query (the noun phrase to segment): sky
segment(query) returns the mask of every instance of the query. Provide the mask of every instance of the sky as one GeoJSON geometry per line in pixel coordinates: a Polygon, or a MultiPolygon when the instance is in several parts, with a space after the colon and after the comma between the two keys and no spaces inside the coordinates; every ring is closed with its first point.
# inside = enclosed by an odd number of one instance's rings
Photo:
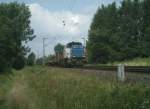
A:
{"type": "Polygon", "coordinates": [[[90,25],[92,21],[93,17],[96,12],[97,8],[101,6],[102,4],[107,5],[115,1],[118,5],[121,1],[122,0],[0,0],[0,2],[4,2],[7,3],[15,1],[17,1],[21,3],[23,2],[27,5],[28,5],[31,12],[31,26],[34,30],[34,35],[35,33],[36,37],[33,41],[28,43],[27,46],[29,46],[33,52],[38,56],[36,57],[41,57],[43,49],[42,44],[42,40],[44,37],[48,39],[45,40],[45,45],[46,45],[45,49],[46,55],[53,54],[54,54],[54,46],[58,43],[66,44],[67,43],[73,41],[78,41],[83,43],[85,41],[82,39],[87,39],[88,37],[88,30],[90,29],[90,25]]]}

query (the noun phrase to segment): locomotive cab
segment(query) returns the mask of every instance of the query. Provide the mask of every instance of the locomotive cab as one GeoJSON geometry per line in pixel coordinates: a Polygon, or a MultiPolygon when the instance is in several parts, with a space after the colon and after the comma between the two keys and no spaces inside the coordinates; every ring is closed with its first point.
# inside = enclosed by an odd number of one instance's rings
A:
{"type": "Polygon", "coordinates": [[[85,62],[85,47],[81,44],[83,43],[77,42],[72,42],[68,43],[65,47],[64,51],[64,55],[65,63],[66,63],[72,66],[80,66],[84,64],[85,62]]]}

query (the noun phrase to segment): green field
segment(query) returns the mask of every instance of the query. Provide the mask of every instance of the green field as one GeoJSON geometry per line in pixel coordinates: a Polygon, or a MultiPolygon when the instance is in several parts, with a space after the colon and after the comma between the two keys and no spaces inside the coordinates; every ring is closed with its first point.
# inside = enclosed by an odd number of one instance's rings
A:
{"type": "Polygon", "coordinates": [[[102,71],[98,73],[97,71],[80,70],[70,69],[51,68],[45,67],[38,66],[34,67],[28,67],[20,71],[13,71],[13,73],[4,75],[0,75],[0,109],[150,109],[150,81],[145,82],[134,79],[141,77],[142,78],[150,77],[149,75],[139,74],[128,74],[128,80],[123,83],[118,83],[115,79],[115,74],[110,72],[108,74],[102,71]],[[90,73],[93,72],[93,74],[90,73]]]}

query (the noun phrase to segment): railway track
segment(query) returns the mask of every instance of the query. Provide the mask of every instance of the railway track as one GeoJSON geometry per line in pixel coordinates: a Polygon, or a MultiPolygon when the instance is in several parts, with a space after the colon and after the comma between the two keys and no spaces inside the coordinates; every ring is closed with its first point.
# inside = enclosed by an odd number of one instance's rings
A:
{"type": "MultiPolygon", "coordinates": [[[[125,66],[125,72],[129,72],[142,73],[149,73],[150,75],[150,66],[125,66]]],[[[86,66],[82,67],[82,69],[95,70],[99,70],[112,71],[117,71],[118,67],[116,66],[96,66],[90,65],[92,66],[86,66]]]]}
{"type": "MultiPolygon", "coordinates": [[[[118,70],[118,66],[102,66],[88,65],[84,65],[86,66],[78,67],[80,66],[76,67],[70,67],[73,68],[79,69],[90,70],[97,70],[112,71],[117,71],[118,70]]],[[[150,74],[150,66],[125,66],[125,72],[128,72],[133,73],[131,72],[136,73],[146,73],[150,74]]],[[[59,66],[60,68],[64,68],[65,67],[59,66]]],[[[56,67],[58,67],[57,65],[56,67]]]]}

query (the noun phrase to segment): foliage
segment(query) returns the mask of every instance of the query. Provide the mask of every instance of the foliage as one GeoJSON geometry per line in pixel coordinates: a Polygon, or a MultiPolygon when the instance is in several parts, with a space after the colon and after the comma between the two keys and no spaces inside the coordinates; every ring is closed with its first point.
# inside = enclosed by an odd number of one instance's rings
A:
{"type": "Polygon", "coordinates": [[[36,64],[38,65],[42,65],[43,63],[43,58],[39,58],[37,59],[36,60],[36,64]]]}
{"type": "Polygon", "coordinates": [[[55,59],[55,55],[49,55],[48,57],[47,55],[47,60],[54,60],[55,59]]]}
{"type": "Polygon", "coordinates": [[[36,67],[29,67],[23,70],[19,71],[14,71],[13,75],[9,75],[9,77],[4,75],[0,75],[0,83],[1,87],[0,94],[0,109],[84,109],[82,108],[91,109],[150,109],[150,88],[149,81],[143,84],[142,81],[137,80],[137,84],[135,81],[136,76],[142,78],[149,77],[149,75],[145,75],[135,74],[137,75],[132,74],[134,77],[133,81],[122,83],[118,83],[114,80],[113,75],[106,73],[100,73],[100,75],[96,75],[87,73],[82,70],[65,69],[53,68],[49,68],[41,66],[36,67]]]}
{"type": "Polygon", "coordinates": [[[27,65],[31,66],[35,65],[35,62],[36,56],[33,52],[29,54],[27,60],[27,65]]]}
{"type": "Polygon", "coordinates": [[[150,58],[134,58],[136,59],[128,60],[127,60],[119,62],[108,63],[107,65],[114,65],[123,64],[129,66],[150,66],[150,58]]]}
{"type": "Polygon", "coordinates": [[[55,60],[55,55],[48,55],[45,60],[45,63],[48,64],[50,62],[54,62],[55,60]]]}
{"type": "MultiPolygon", "coordinates": [[[[45,63],[48,64],[51,60],[51,62],[55,60],[55,55],[47,55],[49,56],[45,56],[45,63]]],[[[42,65],[43,63],[43,58],[42,57],[37,59],[36,60],[36,64],[38,65],[42,65]]]]}
{"type": "Polygon", "coordinates": [[[25,56],[24,58],[21,54],[20,56],[17,56],[13,61],[12,67],[17,70],[19,70],[23,68],[24,68],[25,64],[26,66],[26,61],[25,56]]]}
{"type": "Polygon", "coordinates": [[[59,43],[54,47],[55,54],[56,53],[63,52],[64,48],[64,45],[63,45],[59,43]]]}
{"type": "Polygon", "coordinates": [[[137,57],[146,57],[150,56],[150,53],[148,48],[150,48],[150,36],[149,38],[150,33],[149,31],[150,25],[150,21],[148,20],[150,15],[149,10],[148,12],[150,3],[149,0],[123,0],[121,4],[121,6],[117,7],[115,3],[113,3],[107,6],[103,6],[103,4],[97,11],[93,19],[89,32],[89,40],[87,46],[88,47],[89,61],[93,63],[98,63],[96,62],[102,63],[106,63],[116,61],[121,61],[127,59],[131,59],[137,57]]]}
{"type": "MultiPolygon", "coordinates": [[[[13,66],[12,63],[15,63],[14,60],[16,61],[18,59],[14,59],[17,57],[24,56],[28,50],[28,48],[24,46],[23,42],[24,43],[28,43],[27,42],[32,40],[35,36],[33,36],[33,31],[30,26],[30,20],[31,14],[28,7],[24,4],[20,4],[16,2],[11,2],[13,3],[0,3],[0,60],[2,60],[2,62],[0,65],[0,71],[4,71],[7,69],[12,67],[13,66]]],[[[20,66],[16,66],[17,64],[14,65],[17,67],[19,67],[20,66]]]]}

